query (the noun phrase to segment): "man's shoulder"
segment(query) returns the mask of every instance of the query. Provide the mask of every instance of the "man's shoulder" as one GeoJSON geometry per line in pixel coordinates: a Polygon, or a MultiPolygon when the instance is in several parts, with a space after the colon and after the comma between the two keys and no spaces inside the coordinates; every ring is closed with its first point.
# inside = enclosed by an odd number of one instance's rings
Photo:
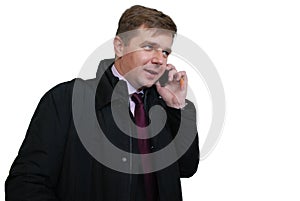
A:
{"type": "Polygon", "coordinates": [[[72,80],[60,83],[49,89],[44,95],[42,99],[45,98],[49,97],[53,98],[62,97],[66,98],[68,95],[72,94],[73,87],[76,79],[72,79],[72,80]]]}
{"type": "Polygon", "coordinates": [[[60,83],[51,88],[48,92],[49,94],[49,92],[56,93],[60,91],[62,91],[71,90],[74,85],[76,78],[74,78],[74,79],[60,83]]]}
{"type": "Polygon", "coordinates": [[[48,105],[49,108],[51,106],[49,105],[61,106],[65,106],[71,103],[70,102],[72,97],[72,92],[74,84],[76,79],[72,79],[72,80],[60,83],[51,88],[44,94],[40,100],[39,105],[48,105]]]}
{"type": "Polygon", "coordinates": [[[50,94],[56,96],[62,96],[71,95],[73,92],[74,88],[76,88],[79,86],[83,86],[86,88],[90,88],[94,86],[97,80],[95,79],[90,79],[86,80],[79,78],[74,78],[74,79],[60,83],[56,85],[46,92],[46,94],[50,94]]]}

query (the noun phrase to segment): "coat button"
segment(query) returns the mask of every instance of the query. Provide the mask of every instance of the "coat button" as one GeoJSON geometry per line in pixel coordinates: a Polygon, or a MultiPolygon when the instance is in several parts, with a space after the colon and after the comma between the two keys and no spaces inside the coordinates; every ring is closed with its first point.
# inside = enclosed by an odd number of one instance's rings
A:
{"type": "Polygon", "coordinates": [[[122,161],[125,162],[127,161],[127,158],[126,157],[122,157],[122,161]]]}

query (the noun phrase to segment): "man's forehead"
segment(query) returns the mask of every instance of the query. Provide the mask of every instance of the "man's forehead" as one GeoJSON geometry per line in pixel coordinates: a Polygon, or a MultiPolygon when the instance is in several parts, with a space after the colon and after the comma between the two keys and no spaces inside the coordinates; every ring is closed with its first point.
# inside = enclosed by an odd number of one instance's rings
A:
{"type": "Polygon", "coordinates": [[[152,28],[141,28],[136,30],[137,31],[137,35],[143,36],[146,37],[154,37],[163,36],[161,35],[166,36],[172,38],[173,38],[173,32],[169,30],[164,29],[152,28]]]}
{"type": "Polygon", "coordinates": [[[138,45],[143,44],[148,42],[149,43],[156,44],[154,45],[166,46],[166,48],[171,48],[173,41],[173,34],[171,31],[163,29],[138,29],[140,30],[136,30],[130,41],[130,44],[133,45],[138,45]]]}

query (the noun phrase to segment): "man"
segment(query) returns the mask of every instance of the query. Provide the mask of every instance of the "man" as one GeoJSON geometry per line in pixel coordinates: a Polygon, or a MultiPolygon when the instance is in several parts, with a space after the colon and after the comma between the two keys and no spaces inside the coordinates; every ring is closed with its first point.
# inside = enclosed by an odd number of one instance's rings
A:
{"type": "MultiPolygon", "coordinates": [[[[18,155],[13,164],[5,184],[6,200],[23,200],[100,201],[171,201],[182,200],[180,177],[190,177],[196,172],[199,160],[199,152],[195,113],[195,109],[192,103],[186,100],[188,82],[186,73],[182,71],[178,72],[174,66],[166,63],[177,30],[176,26],[170,17],[154,9],[138,6],[133,6],[125,11],[120,19],[116,36],[114,40],[115,59],[101,61],[96,78],[91,80],[83,80],[77,79],[58,85],[46,93],[41,100],[32,119],[25,138],[18,155]],[[161,167],[158,161],[162,157],[148,158],[149,154],[158,152],[169,146],[172,151],[166,153],[179,153],[186,143],[172,143],[179,134],[185,138],[193,136],[192,142],[186,151],[182,154],[178,154],[178,160],[161,167]],[[90,130],[81,132],[92,120],[84,118],[85,113],[89,114],[96,113],[97,122],[106,137],[102,137],[89,126],[90,130]],[[110,143],[124,151],[129,154],[129,158],[125,157],[119,158],[105,149],[110,143]],[[164,120],[162,114],[151,116],[151,108],[157,104],[167,113],[164,120]],[[102,164],[97,155],[106,156],[110,163],[102,164]],[[166,70],[168,79],[164,85],[159,80],[166,70]],[[161,120],[165,123],[158,133],[154,132],[155,128],[161,120]],[[119,169],[111,164],[120,161],[119,169]],[[93,95],[91,99],[86,99],[89,93],[93,95]],[[138,160],[134,160],[135,153],[139,155],[138,160]],[[127,170],[121,170],[123,163],[127,170]],[[91,112],[85,107],[94,108],[91,112]],[[95,148],[91,148],[92,144],[96,144],[95,148]],[[76,88],[79,82],[80,90],[76,88]],[[123,131],[121,127],[128,127],[123,131]],[[129,122],[134,120],[135,124],[129,122]]],[[[172,158],[171,154],[164,159],[172,158]]]]}

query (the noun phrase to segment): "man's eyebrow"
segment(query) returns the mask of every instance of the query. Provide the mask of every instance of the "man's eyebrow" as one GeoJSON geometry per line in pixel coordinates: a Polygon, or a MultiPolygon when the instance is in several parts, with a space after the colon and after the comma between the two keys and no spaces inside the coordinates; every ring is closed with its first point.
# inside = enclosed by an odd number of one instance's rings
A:
{"type": "Polygon", "coordinates": [[[158,47],[159,45],[160,44],[153,42],[149,41],[145,41],[140,44],[142,45],[150,45],[158,47]]]}

